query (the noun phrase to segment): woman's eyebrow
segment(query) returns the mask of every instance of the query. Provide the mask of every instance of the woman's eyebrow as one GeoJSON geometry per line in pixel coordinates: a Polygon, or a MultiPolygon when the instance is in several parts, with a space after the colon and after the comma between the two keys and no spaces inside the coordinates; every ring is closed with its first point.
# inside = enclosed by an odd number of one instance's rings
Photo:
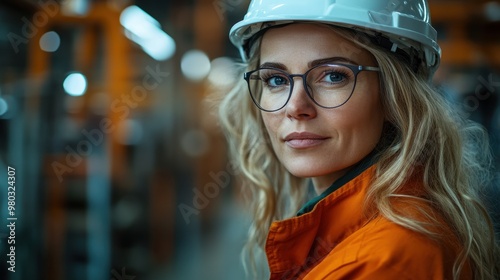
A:
{"type": "Polygon", "coordinates": [[[287,70],[287,68],[284,64],[275,62],[265,62],[258,67],[261,68],[277,68],[283,70],[287,70]]]}
{"type": "Polygon", "coordinates": [[[350,64],[357,65],[359,64],[345,57],[331,57],[329,58],[325,58],[312,61],[308,63],[309,68],[310,67],[313,67],[322,64],[333,63],[340,62],[344,62],[350,64]]]}
{"type": "MultiPolygon", "coordinates": [[[[359,64],[345,57],[328,57],[330,58],[325,58],[314,60],[308,63],[308,67],[312,68],[312,67],[323,64],[334,63],[342,62],[355,65],[359,64]]],[[[287,68],[284,64],[276,62],[265,62],[258,67],[261,68],[275,68],[283,70],[287,70],[287,68]]]]}

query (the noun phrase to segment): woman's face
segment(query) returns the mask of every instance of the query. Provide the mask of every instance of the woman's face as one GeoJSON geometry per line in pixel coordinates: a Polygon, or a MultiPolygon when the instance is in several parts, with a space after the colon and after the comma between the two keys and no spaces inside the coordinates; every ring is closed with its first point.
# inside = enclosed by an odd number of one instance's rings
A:
{"type": "MultiPolygon", "coordinates": [[[[358,74],[356,86],[350,99],[340,107],[329,109],[318,107],[308,96],[299,77],[295,77],[292,95],[285,107],[275,112],[262,112],[262,117],[274,150],[278,158],[288,171],[297,177],[312,177],[316,191],[320,193],[373,150],[380,139],[384,120],[384,115],[380,99],[378,73],[370,71],[363,71],[358,74]]],[[[264,35],[261,42],[260,59],[261,64],[272,65],[283,69],[291,74],[303,74],[320,60],[329,63],[339,63],[368,66],[377,66],[375,60],[369,52],[356,46],[335,33],[332,29],[324,25],[314,24],[292,24],[287,26],[268,30],[264,35]]]]}

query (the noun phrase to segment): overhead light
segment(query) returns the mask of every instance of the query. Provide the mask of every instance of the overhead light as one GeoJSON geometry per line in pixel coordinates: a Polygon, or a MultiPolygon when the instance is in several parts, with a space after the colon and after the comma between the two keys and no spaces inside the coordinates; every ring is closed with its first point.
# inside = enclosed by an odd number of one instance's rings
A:
{"type": "Polygon", "coordinates": [[[175,42],[172,37],[165,33],[161,28],[160,23],[140,8],[134,5],[132,5],[123,10],[120,16],[120,23],[126,30],[125,35],[140,46],[144,51],[154,59],[160,61],[168,59],[174,55],[176,48],[175,42]]]}

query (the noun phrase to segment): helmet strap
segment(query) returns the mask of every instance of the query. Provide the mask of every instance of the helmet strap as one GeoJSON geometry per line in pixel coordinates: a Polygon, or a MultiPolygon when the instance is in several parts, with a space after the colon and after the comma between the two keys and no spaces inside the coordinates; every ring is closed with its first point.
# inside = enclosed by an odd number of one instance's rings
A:
{"type": "Polygon", "coordinates": [[[415,48],[411,46],[405,49],[398,46],[398,44],[391,41],[388,37],[384,36],[380,33],[378,33],[373,36],[369,36],[372,42],[377,45],[395,54],[398,58],[402,60],[410,66],[414,73],[417,73],[419,69],[422,62],[418,52],[415,48]]]}
{"type": "Polygon", "coordinates": [[[270,29],[284,27],[293,23],[293,22],[288,23],[273,25],[269,24],[268,26],[265,26],[266,23],[263,24],[262,28],[251,37],[247,40],[244,42],[243,47],[244,50],[247,58],[249,58],[250,57],[252,48],[256,41],[258,41],[264,34],[266,32],[270,29]]]}

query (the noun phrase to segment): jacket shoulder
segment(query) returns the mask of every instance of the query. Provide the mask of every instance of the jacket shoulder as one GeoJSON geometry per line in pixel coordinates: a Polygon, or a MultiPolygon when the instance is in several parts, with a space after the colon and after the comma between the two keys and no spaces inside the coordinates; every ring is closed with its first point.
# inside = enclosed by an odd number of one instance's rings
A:
{"type": "Polygon", "coordinates": [[[441,238],[435,239],[396,224],[384,218],[380,217],[373,220],[363,227],[352,234],[338,245],[316,266],[310,272],[304,279],[452,279],[453,264],[457,256],[455,246],[448,240],[453,240],[455,236],[441,236],[441,238]]]}

